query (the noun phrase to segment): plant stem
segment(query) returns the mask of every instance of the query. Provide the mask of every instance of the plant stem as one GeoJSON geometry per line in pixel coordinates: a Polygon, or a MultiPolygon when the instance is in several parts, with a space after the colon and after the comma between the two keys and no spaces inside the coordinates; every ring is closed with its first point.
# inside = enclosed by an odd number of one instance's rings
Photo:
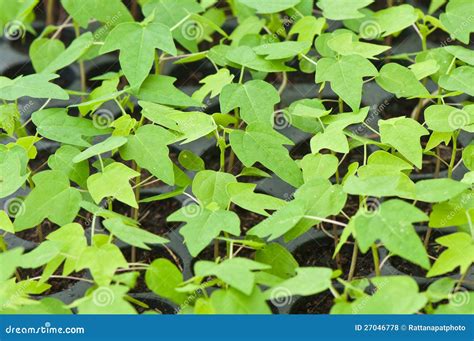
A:
{"type": "MultiPolygon", "coordinates": [[[[84,62],[82,59],[79,59],[80,78],[81,90],[82,92],[86,92],[87,88],[86,83],[86,78],[84,62]]],[[[73,23],[76,36],[77,37],[81,36],[80,35],[80,29],[78,24],[74,21],[73,23]]]]}
{"type": "Polygon", "coordinates": [[[302,217],[309,219],[318,220],[322,222],[325,222],[340,226],[344,226],[343,227],[347,226],[347,224],[339,222],[334,220],[328,219],[322,217],[314,216],[313,216],[306,215],[302,217]]]}
{"type": "MultiPolygon", "coordinates": [[[[334,248],[336,248],[338,244],[339,240],[339,237],[337,231],[337,225],[333,224],[333,228],[332,230],[334,238],[334,248]]],[[[337,268],[341,270],[342,270],[341,260],[340,253],[337,253],[335,258],[336,260],[337,268]]]]}
{"type": "Polygon", "coordinates": [[[283,72],[282,75],[282,81],[278,90],[279,95],[281,95],[284,91],[287,85],[288,81],[288,77],[286,72],[283,72]]]}
{"type": "Polygon", "coordinates": [[[455,162],[457,149],[457,140],[458,134],[459,133],[455,132],[452,137],[453,146],[452,147],[451,159],[449,164],[448,171],[448,178],[452,178],[452,174],[455,162]]]}
{"type": "Polygon", "coordinates": [[[343,102],[341,98],[339,98],[338,101],[338,107],[339,113],[343,113],[344,108],[343,106],[343,102]]]}
{"type": "Polygon", "coordinates": [[[356,267],[357,262],[358,248],[357,243],[355,242],[353,247],[353,251],[352,255],[350,268],[348,276],[348,281],[351,281],[354,275],[356,267]]]}
{"type": "Polygon", "coordinates": [[[425,250],[428,246],[430,237],[431,236],[432,228],[428,227],[428,228],[425,235],[424,241],[423,245],[424,243],[425,250]]]}
{"type": "Polygon", "coordinates": [[[469,267],[462,275],[457,284],[455,288],[455,292],[456,291],[460,289],[463,282],[468,273],[469,269],[469,267]]]}
{"type": "Polygon", "coordinates": [[[46,25],[53,25],[54,21],[54,10],[55,0],[47,0],[46,3],[46,25]]]}
{"type": "MultiPolygon", "coordinates": [[[[436,158],[435,170],[434,177],[437,178],[439,177],[441,163],[441,159],[440,158],[436,158]]],[[[438,145],[436,148],[436,153],[439,157],[440,153],[440,149],[438,145]]]]}
{"type": "Polygon", "coordinates": [[[374,264],[375,272],[376,276],[380,276],[381,275],[379,265],[379,257],[377,247],[375,243],[371,245],[371,247],[374,264]]]}
{"type": "Polygon", "coordinates": [[[214,260],[218,260],[217,259],[219,256],[219,240],[215,239],[214,242],[214,260]]]}

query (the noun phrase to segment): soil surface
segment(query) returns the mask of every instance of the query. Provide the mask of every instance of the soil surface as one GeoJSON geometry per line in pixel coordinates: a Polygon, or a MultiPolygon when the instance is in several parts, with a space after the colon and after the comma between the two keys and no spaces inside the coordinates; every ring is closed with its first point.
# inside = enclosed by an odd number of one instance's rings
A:
{"type": "MultiPolygon", "coordinates": [[[[308,241],[296,249],[293,253],[296,260],[301,267],[306,266],[316,266],[329,267],[334,269],[338,269],[338,262],[332,258],[335,247],[334,240],[328,237],[326,238],[315,239],[308,241]]],[[[359,251],[354,277],[361,277],[370,275],[374,271],[373,260],[370,252],[362,255],[359,251]]],[[[353,248],[353,244],[346,244],[341,249],[339,253],[339,262],[345,278],[347,278],[349,272],[352,256],[353,248]]]]}
{"type": "Polygon", "coordinates": [[[330,292],[326,291],[325,292],[318,294],[301,298],[296,301],[290,310],[290,314],[328,314],[331,308],[334,304],[334,298],[330,292]]]}
{"type": "Polygon", "coordinates": [[[244,209],[239,207],[240,206],[234,206],[233,211],[239,216],[241,224],[241,230],[242,232],[246,232],[253,227],[267,218],[267,217],[258,214],[244,209]]]}
{"type": "MultiPolygon", "coordinates": [[[[174,198],[169,198],[169,199],[140,204],[139,221],[143,229],[162,236],[179,227],[181,223],[177,222],[167,222],[166,220],[169,215],[182,207],[181,202],[174,198]]],[[[118,202],[114,202],[113,208],[115,212],[132,218],[132,208],[129,206],[118,202]]]]}

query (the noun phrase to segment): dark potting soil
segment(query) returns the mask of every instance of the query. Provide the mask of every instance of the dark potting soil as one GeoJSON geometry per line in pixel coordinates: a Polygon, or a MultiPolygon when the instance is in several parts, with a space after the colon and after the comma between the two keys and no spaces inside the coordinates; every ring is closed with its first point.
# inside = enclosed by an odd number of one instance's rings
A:
{"type": "Polygon", "coordinates": [[[15,233],[15,236],[24,240],[36,243],[40,243],[42,242],[41,235],[42,234],[44,240],[46,238],[48,234],[58,229],[59,227],[48,220],[44,220],[41,225],[41,234],[40,231],[37,227],[29,229],[15,233]]]}
{"type": "Polygon", "coordinates": [[[150,299],[134,298],[136,299],[143,303],[144,303],[149,306],[149,308],[145,308],[141,306],[137,305],[134,306],[138,313],[141,314],[145,312],[152,312],[160,314],[176,314],[177,312],[172,306],[165,302],[157,298],[150,299]]]}
{"type": "Polygon", "coordinates": [[[173,69],[170,73],[170,76],[177,78],[176,82],[174,83],[176,87],[183,86],[203,86],[199,82],[203,79],[208,76],[216,73],[216,71],[209,60],[205,59],[191,63],[175,65],[173,69]]]}
{"type": "Polygon", "coordinates": [[[290,311],[290,314],[328,314],[334,304],[334,298],[331,293],[327,292],[327,291],[322,293],[310,296],[300,298],[295,302],[290,311]]]}
{"type": "MultiPolygon", "coordinates": [[[[347,198],[346,203],[343,209],[343,211],[347,216],[351,217],[355,215],[359,209],[360,206],[359,197],[354,195],[348,195],[347,198]]],[[[336,218],[337,222],[341,220],[345,222],[348,219],[341,212],[336,218]]]]}
{"type": "MultiPolygon", "coordinates": [[[[183,260],[169,248],[168,249],[163,246],[151,246],[151,250],[147,250],[136,248],[136,262],[150,264],[157,259],[164,258],[169,260],[174,264],[182,271],[184,266],[183,260]]],[[[146,292],[150,291],[146,285],[145,280],[145,271],[140,271],[140,275],[137,279],[136,287],[132,289],[131,292],[139,293],[146,292]]],[[[131,261],[131,248],[124,253],[128,261],[131,261]]]]}
{"type": "MultiPolygon", "coordinates": [[[[427,272],[427,271],[419,266],[408,261],[400,257],[397,256],[393,256],[388,259],[388,261],[391,265],[399,271],[409,275],[420,277],[425,277],[427,272]]],[[[432,230],[430,236],[427,248],[427,252],[429,256],[433,257],[438,258],[442,252],[447,249],[434,241],[443,235],[439,232],[435,230],[432,230]]],[[[442,276],[450,276],[458,274],[459,272],[458,270],[450,272],[442,276]]],[[[426,235],[426,232],[419,234],[423,242],[426,235]]]]}
{"type": "Polygon", "coordinates": [[[54,153],[54,149],[38,149],[38,152],[35,159],[30,160],[28,164],[33,173],[37,173],[41,171],[46,170],[48,167],[47,163],[50,156],[54,153]]]}
{"type": "MultiPolygon", "coordinates": [[[[1,75],[12,79],[17,77],[21,75],[31,75],[36,73],[31,63],[21,63],[19,64],[15,64],[9,68],[4,71],[1,75]]],[[[76,77],[75,72],[69,67],[68,67],[56,72],[60,77],[51,81],[54,83],[65,89],[73,83],[76,77]]]]}
{"type": "MultiPolygon", "coordinates": [[[[412,112],[418,104],[418,99],[410,99],[412,100],[404,99],[398,99],[394,97],[389,99],[387,104],[382,107],[380,105],[381,115],[383,119],[388,119],[396,117],[410,117],[412,112]]],[[[418,120],[423,121],[423,109],[418,120]]]]}
{"type": "MultiPolygon", "coordinates": [[[[328,237],[311,240],[298,247],[293,253],[296,260],[300,266],[321,266],[336,269],[338,265],[336,259],[332,258],[335,247],[334,240],[328,237]]],[[[360,277],[367,276],[374,271],[373,259],[372,258],[371,253],[361,254],[360,250],[357,259],[356,268],[354,273],[354,277],[360,277]]],[[[339,253],[339,263],[346,279],[349,272],[352,256],[353,244],[346,244],[341,249],[339,253]]]]}
{"type": "MultiPolygon", "coordinates": [[[[169,215],[181,208],[182,204],[177,199],[171,198],[169,199],[140,204],[139,219],[138,219],[143,229],[162,236],[179,227],[180,223],[178,222],[167,222],[166,220],[169,215]]],[[[129,206],[116,201],[113,206],[114,211],[123,215],[130,217],[132,217],[132,208],[129,206]]]]}

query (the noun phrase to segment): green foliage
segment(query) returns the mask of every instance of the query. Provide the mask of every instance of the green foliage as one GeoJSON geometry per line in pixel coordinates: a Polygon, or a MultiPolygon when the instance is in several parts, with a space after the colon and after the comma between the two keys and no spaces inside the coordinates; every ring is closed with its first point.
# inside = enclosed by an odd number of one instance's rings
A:
{"type": "Polygon", "coordinates": [[[146,0],[132,1],[66,0],[46,2],[46,26],[38,32],[43,16],[38,0],[0,0],[0,33],[6,62],[26,50],[33,69],[4,67],[0,83],[0,195],[0,314],[119,314],[156,313],[158,309],[135,293],[146,291],[176,305],[175,311],[184,314],[270,314],[275,306],[307,296],[311,300],[303,309],[325,296],[333,314],[472,314],[472,304],[457,304],[457,295],[473,300],[473,293],[463,289],[472,273],[474,205],[474,103],[474,54],[467,44],[474,28],[472,0],[433,0],[427,8],[365,0],[227,0],[146,0]],[[64,286],[76,294],[76,281],[89,288],[67,304],[55,298],[64,286]],[[322,235],[338,238],[323,240],[314,250],[301,243],[322,235]],[[422,273],[410,273],[397,257],[423,269],[422,273]],[[420,288],[412,277],[434,278],[420,288]],[[405,275],[393,275],[387,269],[389,263],[405,275]],[[362,275],[361,267],[375,269],[371,275],[362,275]],[[406,38],[411,42],[409,50],[403,47],[406,38]],[[440,42],[443,32],[451,37],[440,42]],[[332,264],[324,258],[333,254],[332,264]]]}

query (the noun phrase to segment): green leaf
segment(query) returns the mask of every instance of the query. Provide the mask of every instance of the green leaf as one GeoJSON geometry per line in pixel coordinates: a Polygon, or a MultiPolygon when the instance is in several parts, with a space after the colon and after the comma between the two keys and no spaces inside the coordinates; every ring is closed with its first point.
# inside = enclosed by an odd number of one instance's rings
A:
{"type": "Polygon", "coordinates": [[[455,69],[448,75],[444,75],[440,77],[439,81],[439,85],[443,88],[447,90],[454,91],[459,91],[464,92],[474,97],[474,86],[472,80],[474,77],[474,67],[468,66],[460,66],[455,69]]]}
{"type": "Polygon", "coordinates": [[[196,174],[193,181],[192,190],[196,197],[203,206],[207,206],[213,203],[217,204],[222,209],[226,209],[230,202],[230,195],[226,189],[228,185],[237,182],[236,178],[231,174],[209,170],[205,170],[196,174]]]}
{"type": "Polygon", "coordinates": [[[298,35],[297,41],[306,41],[312,44],[315,36],[321,34],[326,24],[326,21],[324,17],[320,18],[316,18],[312,16],[306,16],[300,19],[295,23],[294,23],[289,32],[289,36],[296,34],[298,35]]]}
{"type": "Polygon", "coordinates": [[[32,62],[34,69],[38,72],[45,70],[48,65],[59,55],[65,51],[65,47],[62,41],[58,39],[38,38],[33,41],[30,47],[29,52],[30,58],[32,62]]]}
{"type": "Polygon", "coordinates": [[[470,315],[474,314],[474,310],[472,304],[468,304],[474,300],[474,292],[467,292],[461,288],[461,289],[451,294],[449,303],[445,304],[439,305],[434,312],[434,314],[459,314],[470,315]],[[462,300],[460,305],[459,300],[462,300]]]}
{"type": "Polygon", "coordinates": [[[472,143],[463,149],[462,155],[462,159],[464,164],[469,170],[474,171],[474,143],[472,143]]]}
{"type": "Polygon", "coordinates": [[[431,277],[438,276],[452,271],[459,267],[462,274],[466,272],[474,261],[474,242],[469,234],[463,232],[459,232],[444,236],[436,239],[436,242],[443,246],[448,247],[437,259],[426,276],[431,277]]]}
{"type": "Polygon", "coordinates": [[[9,216],[4,210],[0,211],[0,229],[6,232],[12,233],[13,234],[15,233],[14,226],[9,216]]]}
{"type": "Polygon", "coordinates": [[[151,121],[179,133],[175,138],[175,140],[184,140],[181,144],[186,144],[205,136],[212,132],[217,128],[212,116],[205,113],[196,111],[186,112],[173,109],[162,105],[140,101],[139,103],[143,108],[142,114],[151,121]]]}
{"type": "Polygon", "coordinates": [[[291,41],[284,41],[286,42],[270,43],[261,45],[254,48],[254,51],[259,55],[264,55],[266,60],[276,60],[287,59],[292,58],[306,51],[311,47],[311,43],[306,41],[299,42],[291,41]]]}
{"type": "Polygon", "coordinates": [[[294,69],[285,65],[282,61],[268,60],[262,57],[257,55],[251,47],[245,46],[240,46],[238,47],[232,48],[227,52],[226,57],[229,61],[247,68],[252,69],[257,71],[268,72],[277,72],[294,71],[294,69]]]}
{"type": "MultiPolygon", "coordinates": [[[[7,281],[10,277],[14,275],[16,269],[21,263],[21,258],[24,250],[20,247],[17,247],[10,250],[0,253],[0,264],[3,264],[0,268],[0,278],[1,282],[7,281]]],[[[0,298],[4,298],[1,295],[0,298]]]]}
{"type": "Polygon", "coordinates": [[[471,50],[461,46],[452,45],[450,46],[445,46],[444,49],[452,55],[456,57],[458,59],[468,64],[473,65],[474,65],[474,51],[471,50]]]}
{"type": "Polygon", "coordinates": [[[202,103],[206,96],[210,95],[209,98],[213,98],[220,94],[223,88],[227,85],[231,83],[234,78],[234,75],[231,75],[228,69],[223,68],[218,70],[215,74],[206,77],[202,79],[199,83],[204,84],[201,88],[197,90],[193,93],[192,98],[202,103]]]}
{"type": "Polygon", "coordinates": [[[255,270],[265,270],[270,268],[270,266],[249,259],[236,257],[235,258],[228,259],[218,264],[208,261],[199,261],[194,265],[195,275],[200,277],[215,276],[236,289],[247,295],[251,294],[255,285],[255,270]]]}
{"type": "Polygon", "coordinates": [[[455,226],[460,226],[469,223],[474,220],[474,194],[468,191],[448,201],[434,205],[430,217],[429,226],[436,228],[455,226]]]}
{"type": "Polygon", "coordinates": [[[363,81],[363,77],[372,76],[376,76],[378,73],[376,68],[366,59],[358,55],[352,55],[348,56],[343,56],[337,60],[333,58],[322,58],[318,63],[316,67],[316,82],[321,83],[327,81],[331,83],[332,90],[344,100],[354,111],[358,110],[361,102],[363,81]]]}
{"type": "Polygon", "coordinates": [[[16,100],[22,97],[43,98],[67,100],[69,96],[66,91],[57,85],[49,82],[59,77],[58,75],[52,74],[31,74],[33,75],[20,76],[14,79],[10,79],[6,77],[0,77],[0,99],[12,101],[16,100]]]}
{"type": "Polygon", "coordinates": [[[364,17],[364,14],[359,10],[375,2],[372,0],[319,0],[316,5],[323,10],[323,14],[326,19],[336,20],[340,20],[360,18],[364,17]]]}
{"type": "Polygon", "coordinates": [[[103,223],[107,230],[116,237],[126,243],[137,247],[142,249],[149,250],[151,249],[145,244],[163,244],[169,241],[166,239],[149,232],[140,228],[136,226],[127,225],[121,218],[117,218],[103,220],[103,223]]]}
{"type": "Polygon", "coordinates": [[[268,289],[265,293],[265,296],[269,299],[278,300],[297,295],[307,296],[316,294],[327,290],[331,285],[332,270],[328,268],[316,267],[302,267],[296,269],[296,276],[290,278],[283,282],[278,284],[275,288],[268,289]]]}
{"type": "Polygon", "coordinates": [[[365,58],[373,58],[378,55],[390,49],[390,46],[384,46],[368,43],[358,41],[355,36],[352,32],[345,32],[334,36],[327,43],[328,47],[339,54],[345,56],[354,55],[358,55],[365,58]]]}
{"type": "Polygon", "coordinates": [[[137,209],[138,207],[133,189],[129,182],[129,180],[138,176],[141,174],[121,163],[115,162],[105,167],[102,172],[91,175],[87,181],[87,186],[90,194],[97,204],[104,198],[111,197],[128,205],[137,209]]]}
{"type": "Polygon", "coordinates": [[[77,306],[79,314],[92,314],[97,315],[102,314],[106,315],[117,314],[135,314],[136,312],[131,303],[126,299],[126,294],[130,288],[120,285],[104,285],[98,287],[87,296],[73,303],[73,306],[77,306]]]}
{"type": "Polygon", "coordinates": [[[216,314],[271,314],[271,311],[266,302],[265,297],[258,287],[255,287],[251,294],[249,295],[244,294],[239,291],[232,288],[226,289],[220,289],[213,292],[210,298],[211,303],[214,309],[216,314]]]}
{"type": "Polygon", "coordinates": [[[119,62],[127,79],[132,87],[136,88],[140,87],[148,75],[152,67],[155,56],[155,49],[159,49],[172,55],[176,55],[177,53],[170,30],[167,26],[157,23],[140,24],[135,22],[121,23],[113,29],[106,38],[105,42],[100,51],[102,54],[116,50],[120,50],[119,62]]]}
{"type": "Polygon", "coordinates": [[[469,44],[470,34],[472,32],[474,32],[474,22],[472,19],[474,16],[474,9],[470,0],[452,0],[448,2],[446,8],[446,12],[441,14],[440,17],[441,23],[445,26],[452,37],[459,40],[465,44],[469,44]]]}
{"type": "Polygon", "coordinates": [[[176,80],[176,78],[163,75],[149,75],[145,80],[138,91],[131,91],[139,100],[179,107],[184,107],[201,106],[202,103],[190,97],[174,86],[173,84],[176,80]]]}
{"type": "Polygon", "coordinates": [[[390,145],[399,151],[406,159],[414,164],[417,168],[421,169],[422,163],[423,150],[420,141],[421,136],[429,135],[429,133],[423,126],[411,118],[399,117],[386,120],[379,121],[380,134],[382,143],[390,145]]]}
{"type": "Polygon", "coordinates": [[[134,160],[142,168],[146,169],[152,174],[159,179],[172,186],[175,180],[174,177],[173,164],[169,157],[169,150],[168,145],[174,141],[175,136],[161,127],[153,125],[144,125],[137,130],[135,134],[128,137],[128,142],[120,148],[120,155],[125,160],[134,160]]]}
{"type": "Polygon", "coordinates": [[[270,2],[264,2],[257,0],[237,0],[241,3],[258,11],[256,12],[262,14],[267,14],[280,12],[295,6],[302,1],[300,0],[273,0],[270,2]]]}
{"type": "Polygon", "coordinates": [[[127,139],[125,137],[117,136],[111,136],[105,140],[88,148],[73,158],[73,163],[79,163],[90,158],[94,156],[100,155],[118,148],[127,143],[127,139]]]}
{"type": "Polygon", "coordinates": [[[52,56],[54,58],[49,60],[45,67],[39,69],[35,68],[36,72],[47,73],[53,73],[71,64],[83,56],[86,51],[92,46],[94,39],[91,31],[83,34],[79,37],[74,40],[69,47],[60,53],[52,56]]]}
{"type": "Polygon", "coordinates": [[[416,78],[419,80],[423,79],[438,72],[440,69],[440,67],[435,59],[429,59],[428,60],[421,62],[416,62],[416,63],[409,66],[409,69],[414,73],[416,78]]]}
{"type": "Polygon", "coordinates": [[[201,171],[205,169],[205,164],[203,159],[189,150],[184,150],[180,152],[178,156],[178,160],[181,165],[188,170],[195,171],[201,171]]]}
{"type": "Polygon", "coordinates": [[[310,217],[316,217],[325,218],[330,215],[334,215],[340,212],[346,201],[346,197],[339,185],[333,186],[327,179],[317,178],[312,181],[306,183],[297,190],[294,195],[296,198],[274,213],[269,218],[258,224],[248,231],[248,234],[257,236],[261,238],[269,237],[269,240],[273,240],[285,234],[287,234],[287,239],[293,239],[288,237],[287,233],[291,232],[289,235],[294,238],[305,232],[320,221],[315,218],[307,218],[310,217]]]}
{"type": "Polygon", "coordinates": [[[32,118],[34,124],[36,125],[38,133],[42,136],[51,140],[67,144],[83,147],[89,147],[90,143],[83,137],[91,137],[108,134],[109,130],[94,126],[94,121],[83,118],[69,116],[66,108],[50,108],[33,113],[32,118]]]}
{"type": "Polygon", "coordinates": [[[121,268],[128,269],[128,263],[120,250],[116,245],[107,243],[101,244],[94,243],[94,245],[90,246],[83,250],[77,262],[76,269],[78,271],[85,269],[89,269],[95,281],[99,285],[108,285],[113,277],[117,269],[121,268]]]}
{"type": "Polygon", "coordinates": [[[319,177],[323,178],[328,179],[335,174],[339,163],[339,161],[336,156],[328,154],[311,154],[304,156],[300,163],[300,167],[302,168],[304,181],[306,182],[310,181],[315,178],[319,177]]]}
{"type": "Polygon", "coordinates": [[[442,179],[434,179],[424,180],[420,181],[415,184],[415,194],[413,199],[420,201],[429,202],[433,203],[445,201],[453,198],[464,192],[464,191],[470,187],[470,186],[461,182],[453,180],[448,178],[442,179]]]}
{"type": "Polygon", "coordinates": [[[240,235],[240,222],[238,216],[233,212],[222,210],[212,211],[202,208],[195,204],[191,204],[184,207],[170,215],[167,220],[171,222],[182,221],[187,222],[180,230],[180,234],[184,237],[187,247],[192,256],[195,257],[213,241],[219,235],[222,230],[236,236],[240,235]]]}
{"type": "Polygon", "coordinates": [[[355,229],[357,242],[362,252],[365,252],[379,239],[389,251],[394,254],[404,258],[429,270],[430,264],[426,251],[412,224],[422,222],[428,220],[428,217],[421,211],[415,207],[405,202],[398,199],[392,199],[381,204],[375,212],[369,213],[361,211],[355,216],[355,229]]]}
{"type": "Polygon", "coordinates": [[[224,87],[220,95],[220,104],[222,113],[227,113],[236,108],[240,108],[240,115],[244,121],[250,124],[256,122],[260,122],[271,127],[273,126],[273,114],[275,105],[280,102],[280,97],[276,89],[270,84],[261,80],[253,80],[242,84],[230,84],[224,87]]]}
{"type": "Polygon", "coordinates": [[[298,187],[302,182],[302,176],[301,171],[294,161],[290,157],[288,151],[283,145],[292,145],[293,142],[270,128],[266,127],[263,123],[255,123],[248,125],[245,131],[235,130],[230,133],[230,143],[235,153],[241,162],[247,167],[253,166],[257,161],[274,172],[279,177],[293,186],[298,187]]]}
{"type": "Polygon", "coordinates": [[[46,218],[52,222],[61,226],[69,223],[73,221],[79,211],[81,199],[82,200],[80,192],[75,188],[71,188],[68,177],[62,172],[53,170],[49,170],[34,175],[32,179],[35,186],[26,198],[24,202],[24,212],[16,217],[14,224],[16,231],[21,231],[38,225],[46,218]]]}
{"type": "Polygon", "coordinates": [[[277,243],[269,243],[261,249],[257,250],[255,256],[255,260],[258,262],[270,265],[272,268],[265,271],[269,273],[281,278],[286,279],[290,278],[296,274],[296,268],[298,268],[298,264],[293,256],[286,248],[281,245],[277,243]]]}
{"type": "Polygon", "coordinates": [[[28,177],[27,167],[28,157],[26,151],[22,148],[18,146],[11,148],[1,145],[0,148],[0,198],[3,198],[16,192],[24,183],[28,177]]]}
{"type": "Polygon", "coordinates": [[[453,132],[459,129],[474,129],[474,111],[464,110],[454,107],[446,105],[432,105],[424,110],[424,116],[429,129],[438,132],[453,132]]]}
{"type": "Polygon", "coordinates": [[[264,194],[256,193],[254,191],[257,185],[246,183],[229,183],[226,187],[226,192],[230,195],[230,200],[235,204],[245,209],[265,216],[269,215],[266,210],[275,210],[283,207],[286,203],[284,200],[276,198],[272,196],[264,194]]]}
{"type": "Polygon", "coordinates": [[[407,276],[391,276],[389,277],[375,277],[370,280],[377,288],[372,296],[365,295],[360,297],[350,303],[345,303],[337,304],[331,309],[331,314],[387,314],[414,314],[421,310],[427,302],[426,294],[419,293],[418,286],[414,279],[407,276]]]}
{"type": "MultiPolygon", "coordinates": [[[[376,12],[372,17],[368,17],[368,23],[371,23],[371,20],[375,21],[375,29],[378,30],[377,36],[386,37],[401,31],[415,23],[418,19],[418,15],[414,7],[405,3],[404,5],[390,7],[376,12]]],[[[375,38],[373,37],[364,37],[364,32],[362,29],[361,36],[364,38],[375,38]]],[[[371,24],[367,24],[366,29],[368,30],[371,24]]],[[[364,29],[364,26],[360,27],[364,29]]]]}
{"type": "Polygon", "coordinates": [[[80,186],[84,188],[86,187],[86,182],[89,175],[89,163],[85,161],[77,163],[73,163],[73,159],[80,154],[80,150],[77,148],[72,146],[64,145],[59,148],[54,154],[49,157],[48,162],[48,166],[53,170],[60,171],[67,175],[70,180],[75,182],[80,186]]]}
{"type": "Polygon", "coordinates": [[[183,283],[183,276],[178,268],[169,260],[163,258],[152,261],[145,274],[145,280],[148,287],[156,294],[169,299],[178,304],[182,304],[186,300],[187,296],[186,295],[175,290],[180,285],[183,283]]]}
{"type": "Polygon", "coordinates": [[[105,23],[109,26],[114,26],[119,23],[124,22],[133,21],[133,18],[121,0],[110,0],[106,2],[99,0],[84,0],[79,3],[74,0],[61,0],[61,3],[64,8],[74,19],[77,22],[85,29],[88,25],[90,20],[94,18],[101,22],[105,23]]]}
{"type": "Polygon", "coordinates": [[[390,63],[383,66],[379,74],[375,79],[378,85],[388,92],[395,94],[397,98],[419,97],[428,96],[429,94],[425,87],[419,82],[414,73],[410,69],[395,63],[390,63]]]}
{"type": "Polygon", "coordinates": [[[203,36],[202,29],[196,24],[196,20],[190,18],[190,14],[199,13],[203,11],[203,7],[195,0],[179,0],[179,4],[174,0],[149,0],[143,7],[143,11],[146,16],[154,15],[156,22],[163,24],[170,28],[170,29],[176,27],[172,32],[174,38],[184,47],[191,52],[198,52],[197,43],[203,36]]]}

